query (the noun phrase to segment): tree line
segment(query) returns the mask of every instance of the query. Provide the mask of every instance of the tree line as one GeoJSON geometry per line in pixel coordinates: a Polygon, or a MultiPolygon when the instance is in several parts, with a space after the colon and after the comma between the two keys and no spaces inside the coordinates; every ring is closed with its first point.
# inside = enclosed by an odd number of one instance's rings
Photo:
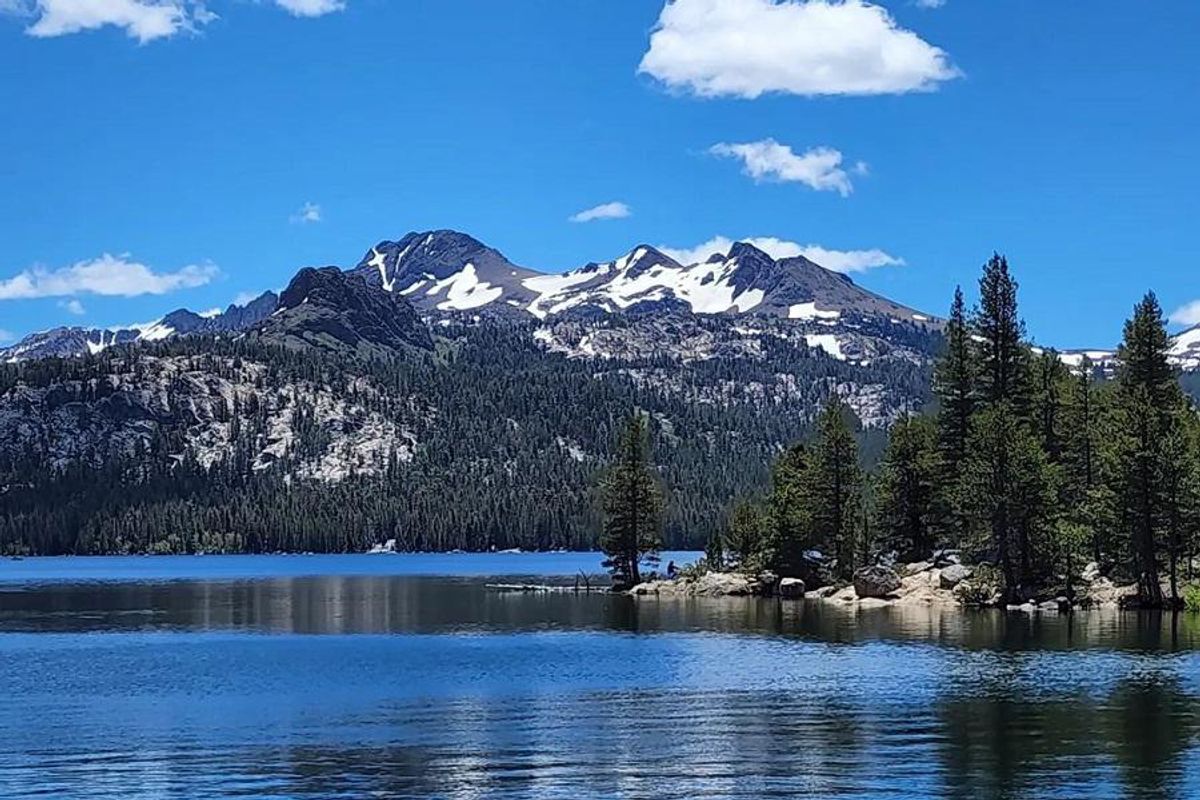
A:
{"type": "Polygon", "coordinates": [[[1092,562],[1101,573],[1137,582],[1138,598],[1146,606],[1179,605],[1182,582],[1194,578],[1200,543],[1200,420],[1168,358],[1169,340],[1160,305],[1152,292],[1135,305],[1114,365],[1095,365],[1085,358],[1070,370],[1058,352],[1032,347],[1018,311],[1017,284],[1004,257],[996,254],[982,269],[978,307],[968,313],[961,289],[955,293],[934,373],[932,409],[894,423],[879,467],[872,475],[861,470],[849,414],[835,395],[829,399],[810,440],[787,449],[774,461],[768,490],[737,502],[724,533],[709,543],[710,560],[808,578],[822,566],[836,579],[849,580],[856,568],[884,558],[919,561],[939,550],[958,550],[970,561],[993,566],[1001,602],[1016,603],[1043,596],[1075,596],[1082,572],[1092,562]]]}

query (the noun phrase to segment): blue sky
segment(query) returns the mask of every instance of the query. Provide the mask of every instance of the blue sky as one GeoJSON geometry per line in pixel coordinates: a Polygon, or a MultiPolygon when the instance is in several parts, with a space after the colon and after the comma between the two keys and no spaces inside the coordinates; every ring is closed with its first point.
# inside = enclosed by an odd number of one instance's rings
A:
{"type": "Polygon", "coordinates": [[[688,250],[714,238],[775,237],[786,247],[819,247],[865,286],[920,309],[943,314],[956,282],[973,289],[979,266],[995,248],[1007,254],[1021,282],[1023,313],[1034,339],[1062,347],[1112,345],[1132,304],[1151,287],[1178,319],[1200,321],[1198,258],[1200,71],[1194,52],[1200,5],[1190,0],[1137,4],[902,0],[881,5],[761,0],[634,0],[595,2],[420,0],[208,0],[0,0],[0,329],[11,337],[56,324],[113,325],[150,320],[180,305],[201,311],[286,282],[303,265],[353,265],[373,243],[416,229],[451,227],[468,231],[524,266],[555,271],[614,256],[641,242],[688,250]],[[587,222],[569,218],[600,206],[587,222]]]}

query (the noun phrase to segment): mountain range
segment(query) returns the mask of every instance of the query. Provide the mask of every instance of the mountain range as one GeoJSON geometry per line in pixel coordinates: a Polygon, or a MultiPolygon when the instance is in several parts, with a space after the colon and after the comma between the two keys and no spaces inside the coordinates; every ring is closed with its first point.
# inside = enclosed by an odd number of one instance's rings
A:
{"type": "MultiPolygon", "coordinates": [[[[614,260],[589,263],[557,275],[514,264],[499,251],[457,230],[414,232],[375,245],[345,274],[407,301],[428,324],[451,320],[476,322],[521,321],[538,323],[531,334],[548,350],[576,357],[615,357],[636,349],[655,350],[684,359],[706,357],[719,350],[753,352],[764,334],[820,350],[837,359],[858,362],[894,357],[922,360],[929,355],[912,342],[913,329],[937,333],[942,321],[859,287],[850,277],[824,268],[803,256],[775,259],[749,243],[735,243],[728,253],[714,253],[702,262],[684,265],[650,245],[639,245],[614,260]],[[649,342],[624,325],[605,325],[605,321],[654,318],[704,317],[725,322],[725,330],[698,338],[649,342]]],[[[32,334],[0,351],[0,362],[95,353],[112,346],[199,334],[241,334],[265,326],[268,338],[280,330],[279,323],[266,324],[273,313],[289,307],[275,292],[266,292],[249,303],[204,315],[181,308],[152,323],[113,329],[63,327],[32,334]]],[[[1200,325],[1173,337],[1171,355],[1184,370],[1200,369],[1200,330],[1200,325]]],[[[1063,350],[1062,359],[1074,367],[1086,356],[1101,364],[1116,357],[1113,349],[1063,350]]],[[[304,287],[289,287],[294,298],[304,287]]]]}
{"type": "MultiPolygon", "coordinates": [[[[666,537],[671,546],[696,547],[723,524],[731,498],[754,493],[769,481],[768,465],[784,446],[807,436],[816,413],[831,393],[845,401],[867,462],[879,457],[889,423],[928,404],[932,362],[941,344],[941,319],[892,302],[805,258],[776,259],[744,242],[690,265],[644,244],[615,259],[553,275],[526,268],[464,233],[432,230],[376,244],[352,267],[302,268],[283,291],[206,315],[179,309],[152,323],[113,330],[60,328],[33,335],[0,352],[0,551],[45,553],[356,550],[393,538],[405,549],[593,547],[596,527],[595,475],[610,459],[616,431],[632,408],[649,414],[655,459],[667,493],[666,537]]],[[[1174,337],[1173,358],[1192,369],[1200,358],[1200,329],[1174,337]]],[[[1092,351],[1093,361],[1110,360],[1111,351],[1092,351]]]]}

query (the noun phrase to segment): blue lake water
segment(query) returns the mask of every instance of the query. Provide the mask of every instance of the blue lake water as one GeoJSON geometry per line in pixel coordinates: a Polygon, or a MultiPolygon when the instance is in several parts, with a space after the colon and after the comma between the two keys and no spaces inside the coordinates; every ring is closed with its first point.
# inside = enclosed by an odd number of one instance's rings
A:
{"type": "Polygon", "coordinates": [[[1065,617],[928,609],[853,610],[816,603],[731,599],[678,601],[579,593],[506,594],[485,585],[527,579],[571,585],[579,572],[599,572],[595,554],[177,557],[4,561],[0,572],[0,798],[472,798],[707,797],[1200,798],[1200,618],[1102,611],[1065,617]]]}

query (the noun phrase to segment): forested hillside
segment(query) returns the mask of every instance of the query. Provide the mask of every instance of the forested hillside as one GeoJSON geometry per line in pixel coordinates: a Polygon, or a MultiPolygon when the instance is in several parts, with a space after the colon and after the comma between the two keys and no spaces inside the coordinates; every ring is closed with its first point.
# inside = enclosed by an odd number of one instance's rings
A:
{"type": "MultiPolygon", "coordinates": [[[[532,323],[498,325],[440,325],[432,353],[408,349],[392,358],[352,359],[318,349],[279,346],[259,338],[181,338],[78,358],[38,360],[0,366],[0,550],[17,553],[357,551],[394,537],[401,549],[591,548],[597,531],[596,482],[609,457],[619,424],[634,407],[649,413],[654,452],[667,496],[666,535],[669,546],[697,546],[724,525],[729,499],[766,481],[768,464],[785,443],[804,438],[815,410],[831,391],[871,413],[893,414],[920,407],[926,400],[927,367],[901,359],[866,366],[846,363],[809,348],[771,344],[755,358],[720,356],[683,364],[669,356],[594,360],[549,353],[532,337],[532,323]]],[[[867,461],[882,448],[882,429],[859,431],[867,461]]]]}

